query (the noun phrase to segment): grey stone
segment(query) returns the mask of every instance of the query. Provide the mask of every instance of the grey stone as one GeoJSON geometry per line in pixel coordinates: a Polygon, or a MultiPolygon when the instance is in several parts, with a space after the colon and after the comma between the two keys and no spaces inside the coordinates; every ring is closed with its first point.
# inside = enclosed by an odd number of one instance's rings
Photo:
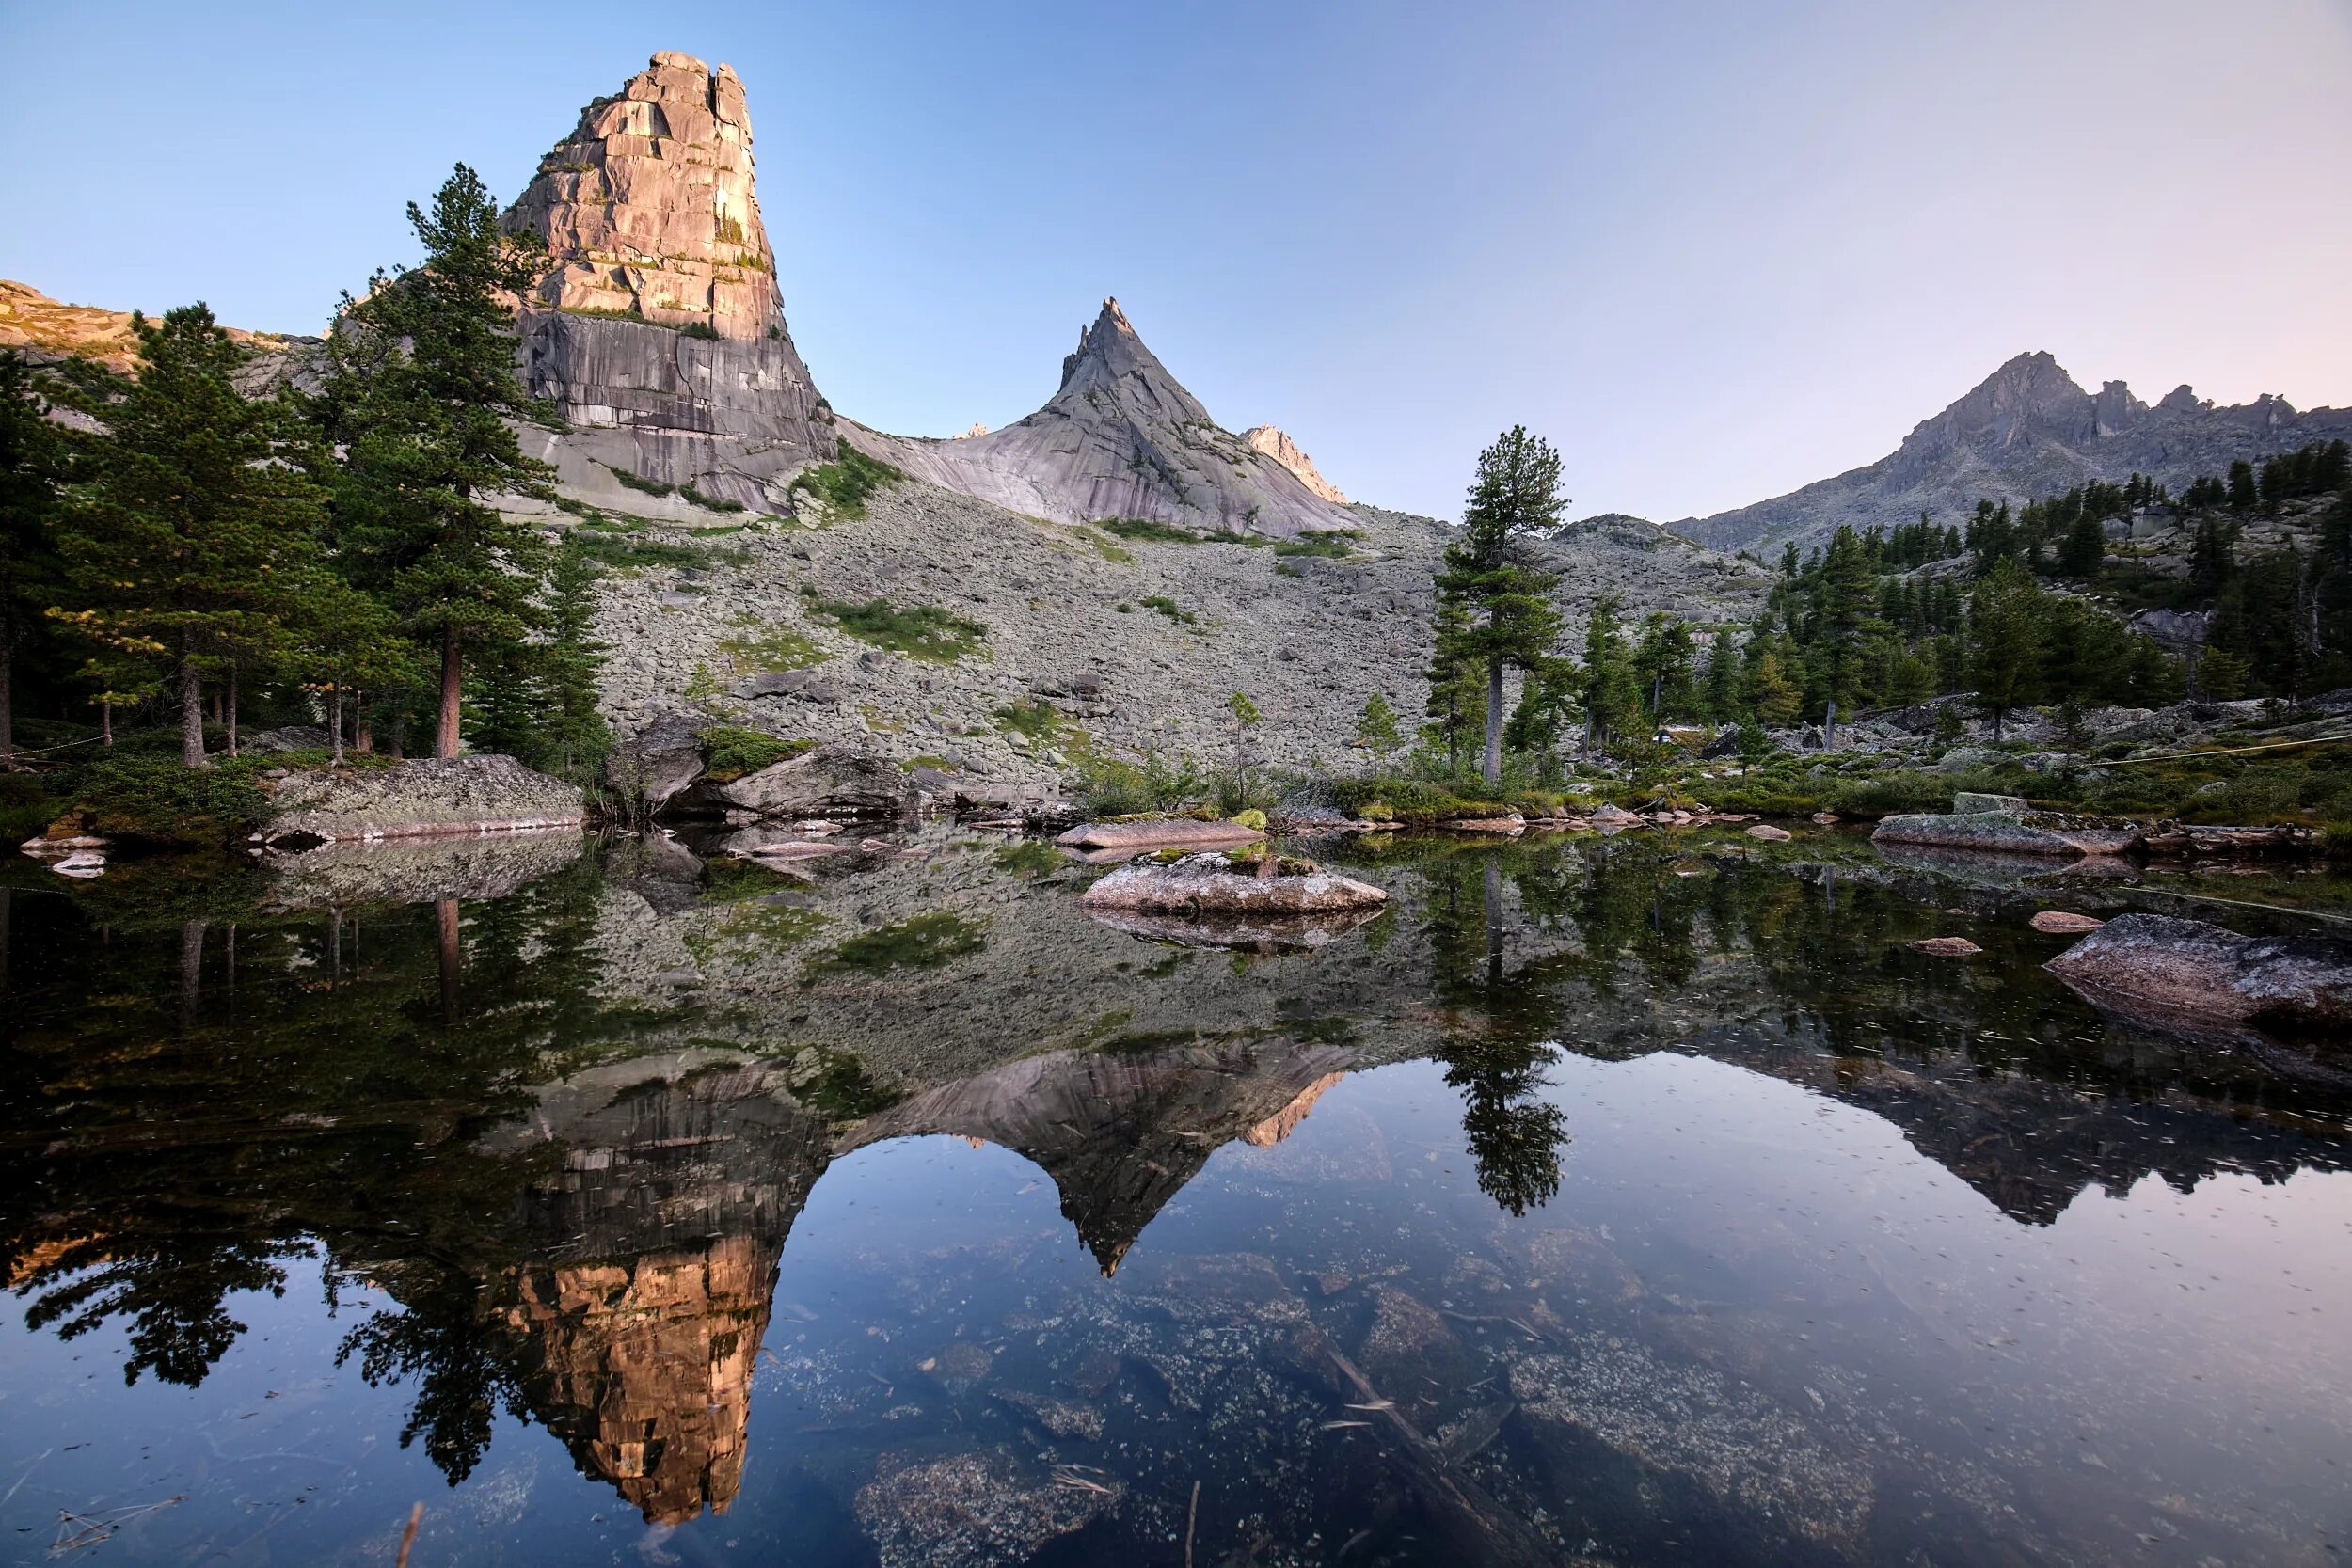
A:
{"type": "Polygon", "coordinates": [[[698,714],[673,712],[661,716],[608,753],[605,768],[607,783],[622,799],[640,803],[646,812],[658,811],[702,778],[707,767],[699,732],[711,721],[698,714]]]}
{"type": "Polygon", "coordinates": [[[292,774],[273,792],[270,819],[260,835],[266,842],[309,838],[331,841],[456,835],[529,829],[577,827],[587,817],[583,792],[577,786],[537,773],[510,757],[492,754],[443,759],[416,759],[382,768],[343,770],[326,768],[292,774]]]}
{"type": "Polygon", "coordinates": [[[1873,842],[1927,846],[1950,849],[2070,858],[2081,855],[2117,855],[2140,847],[2145,838],[2137,827],[2050,813],[1996,811],[1962,814],[1908,814],[1885,817],[1874,832],[1873,842]]]}
{"type": "Polygon", "coordinates": [[[795,817],[819,814],[852,816],[895,815],[903,808],[909,788],[907,778],[894,764],[840,746],[821,747],[723,784],[704,783],[697,793],[713,802],[771,817],[795,817]]]}
{"type": "Polygon", "coordinates": [[[2043,966],[2096,1000],[2120,1000],[2156,1011],[2232,1021],[2282,1023],[2299,1027],[2340,1029],[2352,1025],[2352,943],[2318,937],[2249,938],[2207,923],[2143,913],[2129,913],[2116,917],[2043,966]]]}
{"type": "Polygon", "coordinates": [[[2021,797],[1972,792],[1958,792],[1954,797],[1952,811],[1956,815],[1991,814],[2021,816],[2028,809],[2028,802],[2021,797]]]}

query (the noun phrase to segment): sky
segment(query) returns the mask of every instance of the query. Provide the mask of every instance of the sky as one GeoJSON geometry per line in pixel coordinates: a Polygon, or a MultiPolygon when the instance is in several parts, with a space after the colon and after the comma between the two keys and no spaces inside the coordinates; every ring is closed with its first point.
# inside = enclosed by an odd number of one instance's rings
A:
{"type": "Polygon", "coordinates": [[[403,213],[464,160],[510,198],[591,97],[613,91],[659,48],[733,64],[749,92],[760,196],[795,340],[833,405],[872,426],[923,436],[1009,423],[1052,395],[1064,356],[1106,293],[1223,425],[1280,424],[1351,497],[1454,517],[1481,446],[1522,422],[1560,448],[1575,515],[1614,510],[1665,521],[1746,504],[1874,459],[2016,353],[2047,348],[2086,387],[2122,378],[2151,402],[2183,381],[2225,403],[2277,392],[2303,408],[2352,397],[2352,0],[1786,0],[1782,3],[1277,3],[644,6],[129,4],[0,0],[13,131],[0,174],[0,274],[77,303],[158,309],[201,297],[231,325],[314,333],[375,268],[415,258],[403,213]]]}

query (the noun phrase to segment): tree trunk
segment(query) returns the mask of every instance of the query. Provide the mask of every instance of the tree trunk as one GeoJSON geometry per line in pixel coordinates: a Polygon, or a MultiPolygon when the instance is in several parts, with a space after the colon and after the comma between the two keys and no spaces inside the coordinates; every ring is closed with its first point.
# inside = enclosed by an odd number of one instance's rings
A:
{"type": "Polygon", "coordinates": [[[461,957],[459,903],[454,899],[437,900],[436,911],[442,1018],[445,1026],[453,1026],[457,1021],[458,989],[461,957]]]}
{"type": "Polygon", "coordinates": [[[237,726],[238,722],[238,666],[233,659],[229,666],[226,693],[226,703],[228,736],[228,753],[232,759],[239,755],[237,726]]]}
{"type": "Polygon", "coordinates": [[[1502,723],[1502,709],[1504,675],[1504,661],[1497,657],[1489,660],[1484,752],[1482,768],[1483,776],[1488,784],[1499,784],[1501,775],[1501,741],[1502,723]]]}
{"type": "Polygon", "coordinates": [[[200,678],[194,658],[187,653],[184,639],[179,665],[179,682],[184,766],[199,769],[207,765],[204,741],[200,678]]]}
{"type": "Polygon", "coordinates": [[[344,759],[342,694],[340,683],[330,683],[329,725],[331,739],[331,766],[342,767],[344,759]]]}
{"type": "Polygon", "coordinates": [[[206,923],[201,920],[189,920],[183,923],[181,956],[180,1011],[182,1028],[193,1027],[199,1006],[206,923]]]}
{"type": "Polygon", "coordinates": [[[365,694],[355,689],[353,717],[354,749],[358,754],[372,754],[373,751],[373,739],[365,705],[365,694]]]}
{"type": "Polygon", "coordinates": [[[112,705],[110,699],[101,699],[103,745],[110,748],[114,743],[111,722],[111,714],[112,705]]]}
{"type": "Polygon", "coordinates": [[[453,628],[445,628],[443,637],[439,706],[435,754],[441,758],[454,758],[459,753],[459,720],[462,682],[462,658],[457,636],[453,628]]]}
{"type": "Polygon", "coordinates": [[[0,625],[0,769],[12,769],[14,766],[12,710],[12,639],[6,625],[0,625]]]}

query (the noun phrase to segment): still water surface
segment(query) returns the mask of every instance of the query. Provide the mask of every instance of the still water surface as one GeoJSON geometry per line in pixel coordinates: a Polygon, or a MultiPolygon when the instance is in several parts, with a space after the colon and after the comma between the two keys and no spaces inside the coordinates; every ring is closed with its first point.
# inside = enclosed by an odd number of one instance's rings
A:
{"type": "Polygon", "coordinates": [[[2101,1017],[2037,967],[2066,943],[2024,928],[2035,908],[2163,908],[2255,929],[2325,927],[2344,889],[2319,879],[2037,883],[2021,873],[1885,862],[1850,834],[1774,847],[1699,835],[1489,847],[1403,841],[1328,854],[1394,895],[1372,924],[1240,952],[1105,927],[1074,907],[1089,871],[1045,848],[930,828],[779,875],[664,841],[535,842],[319,857],[286,875],[204,882],[134,864],[70,891],[26,867],[8,893],[0,1235],[13,1307],[0,1320],[0,1539],[11,1562],[390,1563],[413,1503],[425,1505],[411,1563],[2335,1563],[2352,1543],[2352,1054],[2328,1042],[2185,1040],[2101,1017]],[[1927,959],[1900,943],[1942,933],[1982,942],[1978,960],[1927,959]]]}

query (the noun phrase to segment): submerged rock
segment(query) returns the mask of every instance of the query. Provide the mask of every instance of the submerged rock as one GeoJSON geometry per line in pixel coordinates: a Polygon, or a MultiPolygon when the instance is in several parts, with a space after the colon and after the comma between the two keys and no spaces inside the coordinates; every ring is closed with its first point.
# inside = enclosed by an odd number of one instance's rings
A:
{"type": "Polygon", "coordinates": [[[1906,944],[1910,950],[1935,957],[1972,957],[1982,953],[1981,947],[1968,939],[1953,936],[1944,936],[1912,941],[1906,944]]]}
{"type": "Polygon", "coordinates": [[[2042,911],[2034,914],[2029,923],[2033,929],[2046,933],[2075,934],[2087,933],[2100,929],[2106,922],[2096,918],[2070,911],[2042,911]]]}
{"type": "Polygon", "coordinates": [[[2323,937],[2249,938],[2204,922],[2131,912],[2116,918],[2043,966],[2094,1001],[2132,1004],[2163,1014],[2317,1027],[2352,1026],[2352,944],[2323,937]]]}
{"type": "Polygon", "coordinates": [[[1312,915],[1362,910],[1384,903],[1388,895],[1377,887],[1317,868],[1258,876],[1224,854],[1211,852],[1163,863],[1134,862],[1097,881],[1081,895],[1080,904],[1093,910],[1122,910],[1156,913],[1254,917],[1312,915]]]}
{"type": "Polygon", "coordinates": [[[1103,1472],[1046,1472],[994,1449],[913,1463],[886,1454],[876,1479],[858,1492],[853,1509],[887,1568],[1006,1568],[1029,1561],[1047,1544],[1080,1529],[1118,1505],[1125,1494],[1124,1482],[1103,1472]]]}
{"type": "Polygon", "coordinates": [[[271,819],[257,837],[269,844],[309,840],[326,842],[463,835],[520,830],[578,827],[587,818],[581,788],[533,771],[508,756],[490,754],[444,759],[416,759],[378,768],[308,771],[289,776],[273,796],[271,819]]]}
{"type": "Polygon", "coordinates": [[[1083,823],[1061,833],[1055,842],[1065,847],[1091,850],[1133,850],[1191,845],[1211,846],[1235,845],[1255,842],[1265,837],[1262,831],[1232,821],[1202,821],[1186,818],[1155,818],[1133,821],[1083,823]]]}

